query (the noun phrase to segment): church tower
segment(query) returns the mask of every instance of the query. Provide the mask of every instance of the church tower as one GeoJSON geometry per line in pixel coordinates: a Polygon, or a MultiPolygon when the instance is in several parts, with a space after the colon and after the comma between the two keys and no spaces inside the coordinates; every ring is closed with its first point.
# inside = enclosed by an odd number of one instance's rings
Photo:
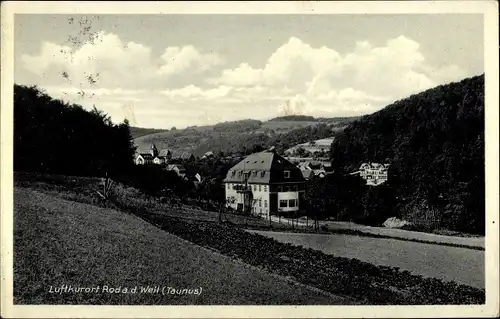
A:
{"type": "Polygon", "coordinates": [[[151,145],[150,153],[153,158],[157,157],[158,155],[158,151],[154,143],[152,144],[151,145]]]}

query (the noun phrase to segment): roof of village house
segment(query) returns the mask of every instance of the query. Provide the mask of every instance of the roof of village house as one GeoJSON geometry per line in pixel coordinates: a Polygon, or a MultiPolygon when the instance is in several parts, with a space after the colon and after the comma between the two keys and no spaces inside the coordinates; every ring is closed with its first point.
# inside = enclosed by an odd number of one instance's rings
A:
{"type": "Polygon", "coordinates": [[[168,149],[162,149],[159,151],[159,155],[157,156],[161,157],[165,157],[172,154],[172,152],[168,149]]]}
{"type": "Polygon", "coordinates": [[[178,164],[169,164],[168,166],[167,164],[167,169],[170,170],[174,169],[176,166],[179,171],[184,171],[185,169],[182,165],[178,164]]]}
{"type": "Polygon", "coordinates": [[[185,152],[181,154],[180,157],[182,159],[189,159],[190,157],[194,157],[194,154],[186,152],[185,152]]]}
{"type": "Polygon", "coordinates": [[[147,144],[135,145],[136,147],[136,153],[139,154],[144,154],[149,153],[149,154],[154,150],[158,151],[156,146],[153,142],[152,144],[147,144]]]}
{"type": "Polygon", "coordinates": [[[383,168],[387,169],[390,165],[391,164],[387,164],[371,163],[363,163],[362,165],[361,163],[360,169],[383,169],[383,168]]]}
{"type": "Polygon", "coordinates": [[[312,161],[308,163],[308,166],[312,169],[320,169],[322,165],[320,162],[314,161],[312,161]]]}
{"type": "Polygon", "coordinates": [[[260,183],[262,184],[288,182],[303,182],[305,181],[300,169],[287,160],[282,157],[272,150],[255,153],[248,156],[230,169],[227,174],[223,182],[228,182],[245,183],[245,174],[248,174],[248,183],[260,183]],[[284,171],[290,171],[290,177],[285,179],[284,175],[284,171]]]}
{"type": "Polygon", "coordinates": [[[141,153],[137,154],[139,155],[145,159],[153,159],[153,156],[149,153],[141,153]]]}

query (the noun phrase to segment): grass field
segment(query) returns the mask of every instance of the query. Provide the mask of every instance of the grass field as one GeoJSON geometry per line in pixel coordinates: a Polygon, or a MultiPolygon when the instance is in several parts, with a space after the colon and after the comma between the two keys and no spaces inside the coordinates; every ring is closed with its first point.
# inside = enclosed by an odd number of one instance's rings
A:
{"type": "Polygon", "coordinates": [[[151,134],[158,133],[166,131],[167,130],[159,129],[142,128],[138,127],[130,127],[130,132],[133,139],[134,137],[134,139],[139,137],[151,134]]]}
{"type": "Polygon", "coordinates": [[[164,304],[211,305],[222,304],[233,305],[248,304],[344,304],[352,302],[272,275],[185,241],[167,233],[133,216],[123,212],[65,200],[25,188],[15,188],[14,237],[14,304],[142,304],[147,305],[164,304]],[[200,295],[164,295],[160,293],[67,293],[59,294],[49,292],[63,285],[70,285],[74,287],[113,287],[169,286],[178,289],[191,289],[202,288],[200,295]]]}
{"type": "MultiPolygon", "coordinates": [[[[175,207],[145,196],[136,190],[117,185],[112,201],[101,202],[94,193],[99,179],[56,176],[42,176],[30,174],[16,174],[15,180],[21,191],[23,187],[37,188],[46,194],[38,193],[39,198],[30,193],[24,200],[29,203],[28,207],[23,207],[23,198],[16,201],[18,215],[29,214],[17,220],[16,239],[20,244],[21,259],[18,263],[21,274],[17,290],[20,295],[28,294],[32,298],[37,298],[49,278],[72,279],[60,273],[69,265],[86,272],[85,278],[99,279],[99,273],[91,273],[92,265],[78,258],[79,253],[68,251],[49,253],[54,249],[65,247],[77,247],[76,251],[89,255],[91,251],[104,252],[100,256],[119,266],[112,266],[113,273],[135,274],[137,279],[157,277],[135,273],[125,265],[120,265],[120,261],[127,260],[125,255],[138,255],[141,262],[132,266],[136,269],[153,259],[162,264],[164,257],[160,251],[148,247],[161,245],[162,240],[150,241],[151,236],[139,237],[129,228],[130,232],[122,232],[122,227],[113,228],[111,232],[102,229],[96,233],[86,228],[91,227],[97,229],[92,223],[98,222],[99,227],[109,227],[110,221],[104,216],[108,214],[126,216],[128,212],[170,233],[234,259],[241,260],[262,270],[297,281],[335,295],[350,296],[360,303],[379,304],[427,304],[435,302],[439,304],[475,304],[484,302],[484,290],[442,281],[433,278],[427,279],[390,267],[379,267],[353,259],[331,256],[318,251],[281,243],[259,235],[253,235],[243,230],[244,226],[233,223],[219,223],[213,220],[218,215],[213,212],[205,212],[195,209],[190,211],[181,206],[175,207]],[[51,273],[49,265],[54,262],[65,266],[57,273],[51,273]],[[81,209],[77,218],[68,218],[74,204],[81,209]],[[38,284],[38,292],[29,294],[34,283],[38,284]],[[92,203],[101,207],[77,204],[72,201],[92,203]],[[122,255],[114,258],[113,245],[122,255]],[[31,230],[23,231],[23,227],[36,230],[30,235],[31,230]],[[71,234],[81,232],[80,237],[75,238],[71,234]],[[146,242],[139,248],[132,248],[139,243],[146,242]],[[95,238],[90,243],[91,250],[87,238],[95,238]],[[36,265],[38,260],[43,260],[40,266],[36,265]],[[26,270],[35,266],[36,271],[26,270]],[[79,232],[73,231],[83,225],[79,232]],[[71,256],[69,263],[65,256],[71,256]],[[90,211],[96,210],[95,217],[90,211]],[[87,220],[87,216],[92,216],[91,221],[87,220]],[[40,215],[36,211],[46,212],[40,215]],[[38,277],[45,278],[37,282],[38,277]],[[107,239],[113,240],[109,245],[107,239]],[[73,201],[60,200],[66,198],[73,201]],[[45,239],[41,234],[47,234],[45,239]]],[[[184,250],[177,256],[172,245],[164,249],[177,258],[192,256],[184,250]]],[[[154,265],[144,270],[149,273],[158,272],[166,276],[167,272],[154,265]]],[[[156,299],[141,301],[127,299],[128,303],[161,302],[156,299]]],[[[98,299],[93,302],[108,303],[115,301],[98,299]]],[[[346,303],[333,296],[334,302],[346,303]]],[[[113,227],[120,224],[112,219],[113,227]]],[[[76,278],[80,278],[81,272],[77,271],[76,278]]],[[[127,218],[123,223],[131,223],[127,218]]],[[[223,272],[227,268],[218,268],[223,272]]]]}

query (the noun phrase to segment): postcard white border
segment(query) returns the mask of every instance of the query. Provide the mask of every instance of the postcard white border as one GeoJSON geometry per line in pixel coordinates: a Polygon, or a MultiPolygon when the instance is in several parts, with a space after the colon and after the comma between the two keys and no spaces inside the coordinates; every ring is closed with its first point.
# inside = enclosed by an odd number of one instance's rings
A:
{"type": "Polygon", "coordinates": [[[1,213],[1,235],[2,255],[1,274],[2,294],[1,305],[2,317],[25,318],[62,318],[66,317],[83,318],[216,318],[270,318],[275,317],[316,318],[369,318],[382,317],[386,318],[433,317],[487,317],[498,316],[499,302],[499,223],[498,126],[499,99],[498,58],[498,1],[358,1],[314,2],[310,1],[282,2],[95,2],[20,2],[2,2],[1,13],[2,32],[1,55],[1,149],[0,164],[1,191],[0,195],[1,213]],[[479,306],[41,306],[18,306],[12,304],[12,251],[12,220],[13,198],[12,194],[13,142],[13,56],[14,17],[16,13],[33,14],[201,14],[415,14],[478,13],[484,15],[484,36],[486,108],[485,112],[486,130],[485,138],[486,198],[486,249],[485,253],[486,275],[486,304],[479,306]]]}

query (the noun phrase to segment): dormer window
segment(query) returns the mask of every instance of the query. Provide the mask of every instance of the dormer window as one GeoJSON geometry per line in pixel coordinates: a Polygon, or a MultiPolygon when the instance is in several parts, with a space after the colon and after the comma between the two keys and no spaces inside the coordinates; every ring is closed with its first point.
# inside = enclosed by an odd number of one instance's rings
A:
{"type": "Polygon", "coordinates": [[[264,177],[265,175],[265,171],[261,171],[261,177],[264,177]]]}
{"type": "Polygon", "coordinates": [[[284,178],[289,179],[290,177],[290,171],[284,171],[284,178]]]}

